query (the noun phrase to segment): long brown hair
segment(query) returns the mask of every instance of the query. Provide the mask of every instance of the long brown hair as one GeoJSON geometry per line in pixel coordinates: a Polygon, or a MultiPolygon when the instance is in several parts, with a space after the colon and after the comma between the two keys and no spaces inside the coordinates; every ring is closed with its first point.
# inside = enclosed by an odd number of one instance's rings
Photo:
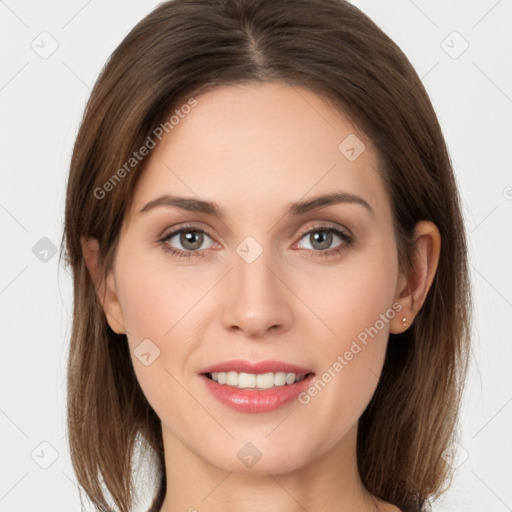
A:
{"type": "Polygon", "coordinates": [[[111,500],[121,512],[133,510],[133,453],[141,439],[155,460],[159,478],[152,510],[158,511],[166,493],[166,484],[161,423],[139,387],[131,362],[126,336],[108,333],[106,319],[84,260],[80,236],[97,238],[104,276],[112,265],[121,225],[147,158],[112,182],[112,177],[148,139],[159,125],[168,121],[171,112],[208,87],[253,81],[266,82],[278,81],[304,87],[321,95],[369,136],[380,156],[379,168],[391,200],[400,268],[410,269],[413,231],[418,220],[430,220],[438,226],[442,241],[439,266],[425,302],[411,327],[402,334],[390,336],[383,372],[376,391],[359,422],[357,453],[360,475],[367,491],[405,510],[421,510],[444,489],[451,471],[443,456],[457,429],[458,411],[467,367],[471,301],[466,241],[459,197],[447,148],[431,102],[415,70],[400,49],[364,13],[344,0],[176,0],[162,4],[135,26],[110,57],[92,91],[74,147],[68,180],[62,248],[73,275],[74,307],[68,366],[68,436],[72,462],[79,484],[99,511],[112,510],[111,500]]]}

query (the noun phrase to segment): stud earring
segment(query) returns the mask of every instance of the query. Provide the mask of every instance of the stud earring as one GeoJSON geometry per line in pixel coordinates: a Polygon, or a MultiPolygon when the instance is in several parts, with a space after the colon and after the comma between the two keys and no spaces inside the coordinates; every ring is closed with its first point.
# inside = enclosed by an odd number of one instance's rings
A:
{"type": "Polygon", "coordinates": [[[402,325],[403,326],[404,326],[405,328],[407,319],[405,316],[401,319],[402,325]]]}

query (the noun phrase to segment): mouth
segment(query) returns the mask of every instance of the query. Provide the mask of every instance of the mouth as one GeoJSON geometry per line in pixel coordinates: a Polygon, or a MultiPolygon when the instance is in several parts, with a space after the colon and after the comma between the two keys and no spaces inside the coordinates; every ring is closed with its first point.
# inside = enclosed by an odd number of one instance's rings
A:
{"type": "Polygon", "coordinates": [[[295,365],[274,361],[265,361],[257,363],[249,363],[245,361],[232,361],[203,369],[200,375],[209,394],[222,404],[236,411],[246,413],[268,413],[292,403],[312,384],[315,375],[312,371],[295,365]]]}
{"type": "Polygon", "coordinates": [[[313,375],[313,372],[298,373],[281,371],[276,372],[256,373],[239,372],[233,371],[207,372],[203,374],[208,379],[222,385],[229,386],[236,389],[252,390],[257,391],[265,390],[293,385],[313,375]]]}
{"type": "Polygon", "coordinates": [[[283,361],[273,360],[251,361],[243,359],[237,359],[215,364],[202,369],[199,373],[211,381],[223,386],[227,386],[238,389],[251,390],[266,390],[289,386],[300,382],[314,374],[312,370],[308,368],[283,361]]]}

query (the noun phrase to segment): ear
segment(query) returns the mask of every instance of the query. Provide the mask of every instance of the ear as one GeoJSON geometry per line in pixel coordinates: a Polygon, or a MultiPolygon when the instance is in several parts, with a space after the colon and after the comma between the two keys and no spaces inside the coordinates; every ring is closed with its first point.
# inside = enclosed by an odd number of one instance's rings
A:
{"type": "Polygon", "coordinates": [[[94,238],[89,238],[81,237],[82,249],[86,265],[94,285],[108,323],[112,330],[118,334],[126,334],[122,312],[116,289],[115,277],[113,271],[109,271],[105,280],[101,271],[99,245],[98,241],[94,238]]]}
{"type": "Polygon", "coordinates": [[[415,228],[415,248],[412,255],[412,267],[409,276],[401,275],[398,282],[394,301],[401,303],[403,308],[390,322],[390,332],[397,334],[406,330],[412,323],[415,317],[423,305],[434,278],[438,266],[441,242],[441,237],[437,226],[429,221],[419,221],[415,228]],[[405,322],[401,321],[405,318],[405,322]]]}

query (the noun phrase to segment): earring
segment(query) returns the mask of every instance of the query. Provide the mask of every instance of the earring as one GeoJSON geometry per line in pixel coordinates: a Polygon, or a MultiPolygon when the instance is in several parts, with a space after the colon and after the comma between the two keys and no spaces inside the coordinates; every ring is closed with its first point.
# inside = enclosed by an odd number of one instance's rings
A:
{"type": "Polygon", "coordinates": [[[407,319],[405,316],[401,319],[402,325],[403,326],[404,326],[405,328],[407,319]]]}
{"type": "Polygon", "coordinates": [[[108,335],[115,334],[117,335],[117,333],[112,330],[110,326],[110,325],[107,324],[107,328],[106,331],[108,335]]]}

